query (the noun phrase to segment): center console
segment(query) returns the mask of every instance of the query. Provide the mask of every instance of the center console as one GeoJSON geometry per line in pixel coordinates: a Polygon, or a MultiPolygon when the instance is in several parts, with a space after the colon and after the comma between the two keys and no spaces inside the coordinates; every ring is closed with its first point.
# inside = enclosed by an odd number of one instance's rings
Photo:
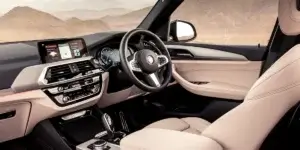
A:
{"type": "Polygon", "coordinates": [[[43,90],[47,95],[49,97],[59,106],[64,106],[76,103],[84,100],[99,94],[101,90],[102,78],[101,76],[102,70],[95,67],[98,63],[91,60],[84,60],[86,61],[81,61],[73,63],[65,64],[56,66],[48,67],[45,72],[45,76],[42,82],[47,85],[47,84],[51,86],[43,89],[43,90]]]}
{"type": "Polygon", "coordinates": [[[98,108],[95,106],[81,110],[61,116],[53,118],[43,121],[36,126],[29,137],[32,143],[28,144],[31,145],[30,149],[49,150],[49,149],[58,150],[120,150],[120,140],[127,135],[118,128],[118,119],[115,126],[113,122],[108,115],[104,113],[98,108]],[[111,121],[108,122],[103,122],[104,117],[105,118],[111,121]],[[109,126],[112,128],[107,128],[109,126]]]}
{"type": "Polygon", "coordinates": [[[126,134],[120,131],[117,132],[115,131],[113,122],[111,118],[108,114],[107,115],[106,113],[101,116],[102,123],[105,129],[105,130],[95,135],[95,137],[81,144],[76,146],[76,150],[120,150],[120,140],[126,136],[126,134]]]}
{"type": "Polygon", "coordinates": [[[55,63],[58,65],[52,65],[44,69],[39,80],[43,84],[48,86],[42,89],[58,106],[64,106],[72,104],[89,98],[99,94],[101,89],[101,85],[102,81],[101,76],[102,70],[98,68],[100,68],[100,63],[97,59],[83,60],[81,61],[75,58],[88,58],[88,51],[84,40],[79,38],[75,39],[69,39],[55,40],[39,42],[38,45],[40,55],[42,63],[47,64],[51,64],[55,63]],[[64,60],[75,60],[72,62],[59,64],[64,60]]]}

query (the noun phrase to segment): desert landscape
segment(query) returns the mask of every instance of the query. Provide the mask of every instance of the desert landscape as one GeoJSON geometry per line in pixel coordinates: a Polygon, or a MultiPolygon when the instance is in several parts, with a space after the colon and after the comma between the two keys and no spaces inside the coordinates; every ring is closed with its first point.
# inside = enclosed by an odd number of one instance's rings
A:
{"type": "MultiPolygon", "coordinates": [[[[270,36],[277,17],[277,0],[246,0],[248,1],[238,0],[223,1],[217,0],[186,0],[176,11],[172,16],[172,20],[179,19],[188,21],[193,23],[196,27],[198,35],[197,39],[192,42],[211,43],[215,44],[248,45],[259,44],[266,45],[270,36]]],[[[66,11],[48,12],[32,8],[28,6],[19,6],[13,8],[7,12],[0,16],[0,42],[20,41],[42,39],[57,38],[72,37],[101,32],[112,31],[125,31],[133,28],[137,26],[151,9],[151,5],[137,10],[133,10],[124,8],[110,8],[102,10],[78,9],[70,10],[66,11]]]]}
{"type": "Polygon", "coordinates": [[[172,19],[179,19],[188,21],[193,23],[196,27],[198,35],[196,41],[204,43],[240,45],[255,45],[259,44],[263,45],[267,45],[269,39],[277,18],[278,8],[278,0],[187,0],[178,8],[174,15],[172,19]]]}

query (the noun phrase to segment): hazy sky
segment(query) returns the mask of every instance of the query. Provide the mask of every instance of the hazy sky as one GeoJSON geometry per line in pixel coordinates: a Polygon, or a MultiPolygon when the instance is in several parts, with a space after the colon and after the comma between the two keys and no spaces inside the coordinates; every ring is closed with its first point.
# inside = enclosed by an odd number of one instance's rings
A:
{"type": "Polygon", "coordinates": [[[78,9],[85,9],[100,10],[108,8],[118,8],[137,9],[142,8],[147,6],[154,5],[157,0],[5,0],[1,1],[0,9],[0,13],[5,13],[14,7],[19,6],[27,6],[46,11],[50,12],[57,11],[69,10],[78,9]]]}

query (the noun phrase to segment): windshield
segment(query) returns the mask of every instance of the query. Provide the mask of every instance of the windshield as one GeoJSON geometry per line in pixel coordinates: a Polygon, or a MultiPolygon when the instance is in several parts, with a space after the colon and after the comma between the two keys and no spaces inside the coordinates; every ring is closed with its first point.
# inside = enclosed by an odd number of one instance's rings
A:
{"type": "Polygon", "coordinates": [[[43,39],[62,38],[66,38],[79,36],[101,32],[112,31],[126,31],[135,28],[143,20],[157,0],[10,0],[6,1],[2,1],[0,7],[0,42],[5,42],[22,41],[43,39]]]}

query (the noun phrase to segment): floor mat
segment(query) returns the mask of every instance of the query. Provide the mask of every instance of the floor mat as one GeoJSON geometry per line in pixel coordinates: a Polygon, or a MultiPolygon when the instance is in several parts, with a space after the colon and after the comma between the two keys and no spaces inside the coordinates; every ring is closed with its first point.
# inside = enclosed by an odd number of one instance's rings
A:
{"type": "Polygon", "coordinates": [[[31,150],[27,147],[26,142],[26,141],[23,137],[22,139],[19,139],[3,143],[0,144],[0,149],[3,150],[31,150]]]}

